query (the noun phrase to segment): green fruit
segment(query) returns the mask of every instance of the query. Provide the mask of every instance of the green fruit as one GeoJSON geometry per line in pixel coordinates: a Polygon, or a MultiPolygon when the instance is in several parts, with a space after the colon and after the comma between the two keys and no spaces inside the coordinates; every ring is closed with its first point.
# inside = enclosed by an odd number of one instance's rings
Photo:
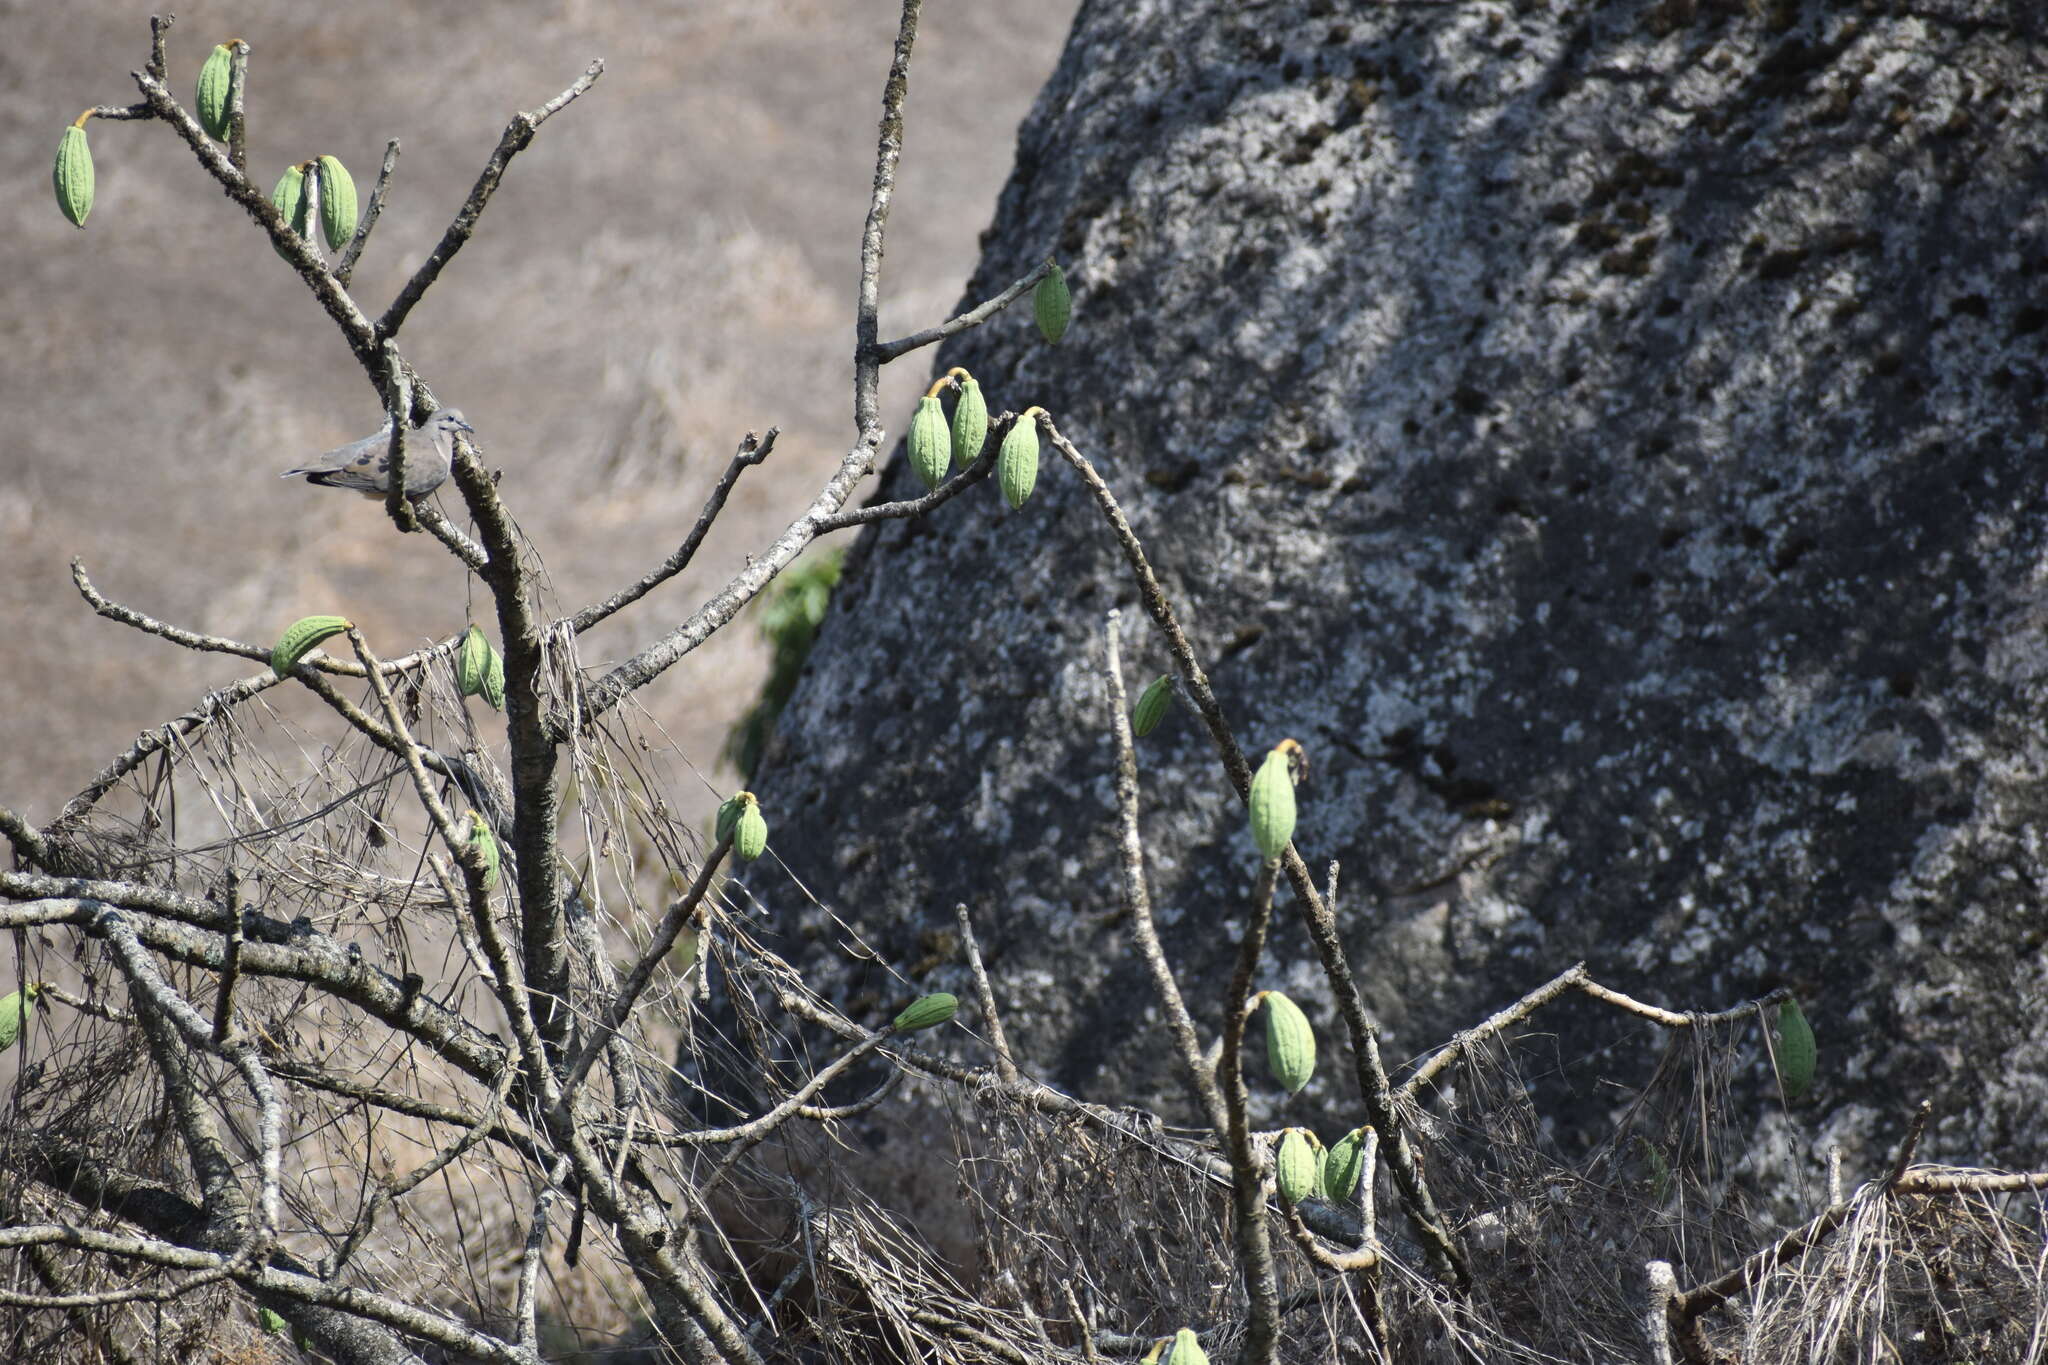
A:
{"type": "Polygon", "coordinates": [[[279,677],[288,676],[296,665],[316,646],[326,639],[352,628],[352,622],[339,615],[317,615],[302,618],[289,627],[273,648],[270,659],[273,670],[279,677]]]}
{"type": "Polygon", "coordinates": [[[330,249],[338,251],[354,236],[358,220],[357,192],[352,177],[340,161],[331,155],[323,155],[318,160],[318,181],[322,233],[330,249]]]}
{"type": "Polygon", "coordinates": [[[901,1032],[913,1032],[937,1026],[951,1020],[957,1011],[958,1001],[954,995],[942,992],[924,996],[905,1008],[893,1021],[894,1030],[901,1032]]]}
{"type": "Polygon", "coordinates": [[[492,651],[487,639],[478,627],[471,625],[465,634],[458,651],[456,673],[459,695],[466,697],[480,694],[484,687],[490,656],[492,651]]]}
{"type": "Polygon", "coordinates": [[[479,812],[473,810],[469,812],[470,825],[469,843],[481,852],[485,866],[482,885],[489,887],[495,884],[499,876],[501,861],[500,848],[491,828],[479,812]]]}
{"type": "Polygon", "coordinates": [[[1034,312],[1039,329],[1047,342],[1058,343],[1067,329],[1071,315],[1071,297],[1062,269],[1055,263],[1034,289],[1034,312]]]}
{"type": "Polygon", "coordinates": [[[997,475],[1004,497],[1013,510],[1020,509],[1033,491],[1038,473],[1039,445],[1035,416],[1039,410],[1034,408],[1019,417],[1004,438],[998,455],[997,475]]]}
{"type": "Polygon", "coordinates": [[[81,122],[68,127],[62,136],[53,171],[55,193],[60,209],[73,225],[82,228],[94,202],[95,176],[86,133],[81,122]]]}
{"type": "Polygon", "coordinates": [[[1316,1046],[1313,1030],[1305,1015],[1296,1004],[1281,992],[1268,990],[1261,993],[1266,1015],[1269,1068],[1274,1077],[1290,1094],[1298,1092],[1308,1083],[1314,1072],[1316,1046]]]}
{"type": "Polygon", "coordinates": [[[1340,1203],[1349,1200],[1359,1184],[1363,1172],[1364,1158],[1364,1135],[1368,1129],[1361,1127],[1350,1131],[1323,1155],[1320,1180],[1323,1196],[1330,1201],[1340,1203]]]}
{"type": "Polygon", "coordinates": [[[1165,1354],[1161,1358],[1161,1365],[1209,1365],[1209,1358],[1199,1343],[1196,1332],[1183,1327],[1177,1332],[1165,1354]]]}
{"type": "Polygon", "coordinates": [[[1778,1022],[1778,1040],[1775,1051],[1779,1075],[1787,1100],[1797,1099],[1805,1093],[1814,1078],[1816,1055],[1815,1038],[1810,1025],[1796,1000],[1788,997],[1781,1004],[1778,1022]]]}
{"type": "Polygon", "coordinates": [[[34,1002],[44,988],[42,983],[31,982],[19,991],[0,997],[0,1051],[5,1051],[17,1042],[33,1012],[34,1002]]]}
{"type": "Polygon", "coordinates": [[[267,1307],[259,1310],[259,1324],[266,1333],[281,1335],[287,1331],[288,1325],[283,1317],[267,1307]]]}
{"type": "Polygon", "coordinates": [[[1263,857],[1269,860],[1279,858],[1290,844],[1296,821],[1296,806],[1289,750],[1297,747],[1291,739],[1276,747],[1269,753],[1251,781],[1249,796],[1249,810],[1252,835],[1263,857]]]}
{"type": "Polygon", "coordinates": [[[1276,1178],[1280,1194],[1286,1203],[1295,1204],[1312,1194],[1319,1193],[1320,1160],[1303,1129],[1291,1127],[1286,1130],[1280,1142],[1275,1159],[1276,1178]]]}
{"type": "Polygon", "coordinates": [[[752,799],[751,793],[741,792],[721,803],[717,815],[715,829],[715,840],[722,842],[733,833],[738,820],[748,801],[752,799]]]}
{"type": "Polygon", "coordinates": [[[196,106],[198,120],[209,136],[220,141],[227,140],[233,59],[232,49],[226,43],[215,47],[206,59],[198,80],[196,106]]]}
{"type": "MultiPolygon", "coordinates": [[[[311,238],[307,219],[308,197],[306,193],[305,174],[302,165],[289,167],[273,190],[272,203],[291,230],[302,238],[311,238]]],[[[278,248],[279,257],[290,259],[282,249],[278,248]]]]}
{"type": "Polygon", "coordinates": [[[749,798],[735,825],[734,836],[734,852],[741,860],[752,861],[758,858],[765,849],[768,831],[764,816],[756,799],[749,793],[749,798]]]}
{"type": "Polygon", "coordinates": [[[1132,723],[1134,734],[1141,739],[1155,729],[1171,706],[1172,692],[1170,675],[1161,675],[1148,685],[1141,694],[1132,711],[1132,723]]]}
{"type": "Polygon", "coordinates": [[[487,658],[480,694],[493,709],[503,711],[505,703],[505,673],[503,658],[495,649],[487,646],[487,658]]]}
{"type": "Polygon", "coordinates": [[[951,460],[951,436],[941,402],[934,394],[922,398],[911,425],[909,437],[909,451],[912,465],[927,488],[935,488],[944,477],[951,460]]]}
{"type": "Polygon", "coordinates": [[[754,793],[743,791],[723,802],[717,816],[716,837],[720,842],[731,836],[735,855],[746,862],[758,858],[765,849],[768,828],[754,793]]]}
{"type": "Polygon", "coordinates": [[[951,452],[954,467],[964,469],[979,457],[985,443],[988,425],[988,414],[986,404],[977,381],[963,371],[959,378],[960,391],[951,421],[951,452]]]}

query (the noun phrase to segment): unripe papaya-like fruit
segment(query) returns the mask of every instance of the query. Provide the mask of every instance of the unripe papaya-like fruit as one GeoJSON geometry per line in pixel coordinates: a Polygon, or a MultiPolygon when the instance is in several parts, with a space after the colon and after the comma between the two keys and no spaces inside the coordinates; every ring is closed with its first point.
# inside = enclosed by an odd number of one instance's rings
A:
{"type": "Polygon", "coordinates": [[[503,711],[505,706],[505,673],[503,657],[494,648],[487,645],[486,663],[480,693],[484,700],[495,710],[503,711]]]}
{"type": "Polygon", "coordinates": [[[485,865],[483,885],[489,887],[495,884],[499,877],[501,862],[501,852],[495,836],[489,825],[480,812],[471,809],[469,813],[470,828],[468,841],[481,852],[485,865]]]}
{"type": "Polygon", "coordinates": [[[716,825],[716,838],[722,841],[731,835],[735,855],[745,861],[755,860],[765,849],[767,826],[756,796],[749,791],[741,791],[721,804],[716,825]]]}
{"type": "Polygon", "coordinates": [[[26,983],[23,989],[0,997],[0,1052],[9,1049],[18,1041],[33,1013],[35,1001],[43,989],[43,982],[26,983]]]}
{"type": "Polygon", "coordinates": [[[199,123],[209,136],[220,142],[227,140],[233,60],[233,51],[226,43],[215,47],[205,61],[198,79],[195,110],[199,123]]]}
{"type": "Polygon", "coordinates": [[[1171,675],[1160,675],[1144,689],[1132,710],[1132,728],[1136,737],[1143,738],[1156,728],[1170,707],[1172,699],[1171,675]]]}
{"type": "Polygon", "coordinates": [[[321,223],[323,235],[330,249],[338,251],[354,236],[358,219],[357,188],[342,162],[330,155],[323,155],[318,159],[317,168],[321,223]]]}
{"type": "Polygon", "coordinates": [[[892,1025],[898,1032],[913,1032],[937,1026],[951,1020],[957,1011],[959,1001],[953,994],[941,992],[927,995],[915,1001],[897,1015],[892,1025]]]}
{"type": "MultiPolygon", "coordinates": [[[[307,215],[308,201],[305,172],[302,166],[296,165],[288,168],[273,190],[272,203],[289,228],[302,238],[310,240],[310,227],[307,215]]],[[[290,259],[281,248],[276,248],[281,258],[290,259]]]]}
{"type": "Polygon", "coordinates": [[[1789,1100],[1800,1098],[1809,1087],[1815,1074],[1816,1054],[1815,1037],[1809,1022],[1795,999],[1788,997],[1781,1004],[1777,1028],[1778,1036],[1775,1052],[1778,1070],[1785,1097],[1789,1100]]]}
{"type": "Polygon", "coordinates": [[[999,451],[997,471],[998,481],[1006,501],[1013,510],[1019,510],[1035,488],[1039,462],[1039,443],[1035,417],[1039,410],[1034,408],[1017,418],[1004,439],[999,451]]]}
{"type": "Polygon", "coordinates": [[[456,675],[459,696],[477,696],[483,690],[491,649],[487,639],[479,627],[470,625],[458,649],[456,675]]]}
{"type": "Polygon", "coordinates": [[[908,440],[910,457],[913,467],[927,488],[934,488],[942,481],[951,462],[951,434],[939,397],[929,394],[922,398],[912,421],[908,440]]]}
{"type": "Polygon", "coordinates": [[[1034,312],[1039,331],[1049,343],[1057,343],[1066,332],[1071,316],[1071,296],[1061,268],[1055,263],[1034,289],[1034,312]]]}
{"type": "Polygon", "coordinates": [[[979,457],[985,443],[988,425],[988,415],[986,403],[977,381],[963,370],[959,376],[959,393],[951,421],[951,443],[952,461],[955,468],[964,469],[979,457]]]}
{"type": "Polygon", "coordinates": [[[296,665],[315,647],[325,640],[352,627],[352,621],[337,615],[316,615],[302,618],[289,627],[274,646],[270,659],[273,670],[279,677],[288,676],[296,665]]]}
{"type": "Polygon", "coordinates": [[[95,174],[86,133],[81,121],[67,128],[62,137],[53,170],[54,189],[59,208],[73,225],[82,228],[94,202],[95,174]]]}
{"type": "Polygon", "coordinates": [[[1281,992],[1269,990],[1260,993],[1266,1017],[1269,1068],[1275,1078],[1290,1094],[1298,1092],[1311,1080],[1314,1070],[1316,1049],[1313,1029],[1305,1015],[1293,1001],[1281,992]]]}
{"type": "Polygon", "coordinates": [[[1248,801],[1251,831],[1262,856],[1269,860],[1281,857],[1291,840],[1297,816],[1290,751],[1294,741],[1284,741],[1268,754],[1251,781],[1248,801]]]}
{"type": "Polygon", "coordinates": [[[1290,1127],[1283,1134],[1275,1156],[1276,1182],[1283,1200],[1290,1205],[1320,1191],[1320,1161],[1304,1130],[1290,1127]]]}
{"type": "Polygon", "coordinates": [[[1323,1196],[1330,1201],[1340,1203],[1349,1200],[1359,1184],[1364,1164],[1363,1140],[1367,1129],[1361,1126],[1349,1132],[1325,1152],[1321,1165],[1321,1185],[1323,1196]]]}

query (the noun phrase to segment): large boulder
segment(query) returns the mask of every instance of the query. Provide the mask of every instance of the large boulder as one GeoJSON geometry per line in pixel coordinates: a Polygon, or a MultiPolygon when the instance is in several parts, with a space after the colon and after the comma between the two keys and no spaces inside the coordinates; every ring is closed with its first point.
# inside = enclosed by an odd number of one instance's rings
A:
{"type": "MultiPolygon", "coordinates": [[[[2048,551],[2040,418],[2048,319],[2043,20],[2030,5],[1565,4],[1089,4],[1024,129],[968,300],[979,301],[1056,249],[1075,293],[1073,330],[1049,348],[1020,308],[944,347],[936,361],[973,370],[997,411],[1042,403],[1116,489],[1250,753],[1293,735],[1314,760],[1296,842],[1313,867],[1341,860],[1345,935],[1394,1060],[1414,1055],[1582,957],[1602,981],[1678,1008],[1726,1006],[1782,983],[1797,988],[1820,1037],[1821,1072],[1803,1120],[1852,1148],[1893,1138],[1916,1100],[1935,1100],[1927,1152],[2012,1165],[2048,1161],[2048,913],[2042,909],[2048,551]]],[[[952,906],[970,904],[1024,1063],[1093,1098],[1178,1104],[1181,1091],[1121,914],[1102,647],[1104,612],[1124,605],[1134,686],[1167,667],[1108,528],[1075,476],[1050,455],[1036,498],[1012,515],[990,485],[926,518],[866,532],[759,781],[780,854],[818,902],[776,894],[776,916],[821,982],[878,1020],[912,993],[893,973],[960,990],[952,906]]],[[[1257,859],[1208,737],[1184,709],[1141,745],[1149,871],[1168,945],[1210,1030],[1257,859]]],[[[1648,1069],[1602,1050],[1640,1028],[1582,1007],[1538,1021],[1556,1034],[1547,1093],[1567,1135],[1648,1069]]],[[[1285,986],[1334,1037],[1328,993],[1289,911],[1260,984],[1285,986]]],[[[1313,1096],[1352,1108],[1327,1068],[1313,1096]]],[[[883,492],[917,488],[898,458],[883,492]]]]}

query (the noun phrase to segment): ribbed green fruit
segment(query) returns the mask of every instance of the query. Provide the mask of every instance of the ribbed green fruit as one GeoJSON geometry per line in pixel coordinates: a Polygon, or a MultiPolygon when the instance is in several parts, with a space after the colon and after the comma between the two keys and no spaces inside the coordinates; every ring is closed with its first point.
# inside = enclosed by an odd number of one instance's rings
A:
{"type": "Polygon", "coordinates": [[[1003,441],[999,451],[997,470],[998,481],[1007,503],[1014,510],[1020,509],[1035,488],[1039,462],[1039,443],[1035,415],[1038,409],[1032,409],[1016,419],[1003,441]]]}
{"type": "Polygon", "coordinates": [[[326,639],[350,629],[353,623],[347,618],[336,615],[316,615],[302,618],[289,627],[276,643],[269,659],[274,672],[280,677],[288,676],[296,665],[314,648],[326,639]]]}
{"type": "Polygon", "coordinates": [[[478,811],[472,810],[469,814],[470,827],[469,842],[481,852],[485,865],[483,885],[489,887],[495,884],[499,877],[501,862],[501,853],[497,840],[489,825],[478,811]]]}
{"type": "Polygon", "coordinates": [[[745,861],[755,860],[766,849],[767,825],[755,794],[743,790],[721,804],[715,830],[717,839],[722,841],[731,835],[735,855],[745,861]]]}
{"type": "Polygon", "coordinates": [[[9,1049],[18,1041],[34,1011],[34,1003],[43,989],[43,983],[31,982],[20,991],[12,992],[0,999],[0,1052],[9,1049]]]}
{"type": "Polygon", "coordinates": [[[1161,1365],[1209,1365],[1209,1358],[1201,1346],[1195,1332],[1187,1328],[1181,1328],[1176,1334],[1164,1355],[1160,1357],[1161,1365]]]}
{"type": "Polygon", "coordinates": [[[951,450],[953,467],[963,470],[980,456],[985,443],[988,426],[988,413],[986,403],[977,381],[972,376],[962,372],[959,378],[959,392],[951,422],[951,450]]]}
{"type": "Polygon", "coordinates": [[[1788,997],[1781,1004],[1778,1022],[1778,1040],[1775,1051],[1779,1075],[1787,1100],[1799,1099],[1809,1087],[1815,1074],[1816,1056],[1815,1036],[1808,1021],[1796,1000],[1788,997]]]}
{"type": "Polygon", "coordinates": [[[1071,296],[1061,268],[1056,263],[1034,289],[1034,312],[1039,331],[1049,343],[1058,343],[1066,331],[1071,317],[1071,296]]]}
{"type": "MultiPolygon", "coordinates": [[[[289,228],[302,238],[310,239],[310,227],[307,217],[308,199],[303,166],[294,165],[288,168],[273,190],[272,203],[289,228]]],[[[283,250],[273,244],[281,258],[290,259],[283,250]]]]}
{"type": "Polygon", "coordinates": [[[487,647],[486,663],[480,694],[493,709],[503,712],[505,705],[505,673],[503,657],[493,647],[487,647]]]}
{"type": "Polygon", "coordinates": [[[1281,857],[1291,841],[1297,814],[1289,751],[1292,741],[1287,741],[1270,751],[1250,783],[1249,808],[1251,831],[1262,856],[1269,860],[1281,857]]]}
{"type": "Polygon", "coordinates": [[[203,129],[215,140],[225,141],[228,136],[229,110],[233,60],[232,50],[226,43],[214,47],[203,65],[197,82],[196,115],[203,129]]]}
{"type": "Polygon", "coordinates": [[[1283,1200],[1292,1205],[1319,1191],[1320,1161],[1304,1130],[1290,1127],[1285,1131],[1279,1144],[1275,1159],[1276,1182],[1283,1200]]]}
{"type": "Polygon", "coordinates": [[[1321,1165],[1321,1185],[1323,1196],[1330,1201],[1340,1203],[1349,1200],[1359,1184],[1364,1164],[1363,1140],[1367,1129],[1361,1126],[1350,1131],[1325,1153],[1321,1165]]]}
{"type": "Polygon", "coordinates": [[[65,129],[53,169],[54,190],[60,209],[73,225],[82,228],[94,202],[95,174],[85,130],[79,123],[65,129]]]}
{"type": "Polygon", "coordinates": [[[1313,1076],[1316,1051],[1313,1029],[1301,1009],[1281,992],[1269,990],[1260,993],[1266,1014],[1269,1069],[1274,1077],[1290,1094],[1299,1092],[1313,1076]]]}
{"type": "Polygon", "coordinates": [[[480,694],[483,690],[491,649],[488,641],[479,627],[471,625],[465,633],[457,654],[456,677],[459,695],[466,697],[480,694]]]}
{"type": "Polygon", "coordinates": [[[318,180],[322,233],[330,249],[338,251],[354,236],[358,220],[357,191],[351,176],[342,163],[332,155],[322,155],[318,160],[318,180]]]}
{"type": "Polygon", "coordinates": [[[951,434],[941,402],[936,395],[928,395],[922,398],[912,421],[908,440],[910,457],[913,467],[927,488],[935,488],[943,479],[951,462],[951,434]]]}
{"type": "Polygon", "coordinates": [[[897,1015],[892,1025],[898,1032],[913,1032],[937,1026],[951,1020],[957,1011],[958,1001],[956,996],[944,992],[927,995],[915,1001],[897,1015]]]}
{"type": "Polygon", "coordinates": [[[1132,726],[1135,735],[1141,739],[1155,729],[1171,706],[1172,694],[1170,675],[1162,675],[1147,685],[1132,710],[1132,726]]]}

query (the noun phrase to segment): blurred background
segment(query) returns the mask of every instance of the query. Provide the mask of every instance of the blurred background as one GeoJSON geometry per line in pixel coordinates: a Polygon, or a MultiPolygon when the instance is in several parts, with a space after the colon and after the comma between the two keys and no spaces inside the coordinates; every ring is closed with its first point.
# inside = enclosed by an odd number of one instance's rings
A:
{"type": "MultiPolygon", "coordinates": [[[[591,0],[453,8],[373,1],[348,7],[182,4],[167,43],[171,88],[185,104],[212,45],[237,36],[251,43],[249,174],[266,191],[287,164],[326,153],[343,159],[367,201],[387,139],[402,143],[393,189],[351,289],[374,318],[436,242],[515,111],[541,106],[602,56],[606,75],[516,157],[479,230],[401,331],[402,348],[445,402],[464,409],[568,611],[640,574],[676,547],[743,434],[783,428],[773,458],[746,476],[691,571],[581,641],[587,666],[628,655],[688,613],[799,511],[851,442],[852,308],[880,102],[899,10],[894,0],[719,0],[654,6],[591,0]]],[[[107,1],[60,6],[0,2],[0,152],[7,176],[0,294],[0,588],[0,802],[41,823],[138,734],[255,667],[226,655],[195,655],[91,614],[69,580],[74,556],[108,597],[165,621],[264,645],[306,613],[350,614],[386,658],[457,632],[473,607],[453,560],[430,537],[397,535],[378,503],[277,478],[278,471],[381,425],[378,396],[300,281],[162,123],[92,121],[97,201],[82,232],[61,218],[49,187],[60,132],[85,107],[137,100],[130,74],[149,57],[149,6],[107,1]]],[[[882,282],[884,337],[934,324],[954,308],[1013,157],[1015,128],[1056,60],[1074,0],[927,5],[910,80],[907,135],[882,282]]],[[[638,697],[706,777],[729,782],[720,748],[757,695],[770,658],[751,612],[638,697]]],[[[928,351],[885,370],[884,413],[893,443],[930,374],[928,351]]],[[[269,704],[316,722],[317,701],[277,689],[269,704]]]]}

